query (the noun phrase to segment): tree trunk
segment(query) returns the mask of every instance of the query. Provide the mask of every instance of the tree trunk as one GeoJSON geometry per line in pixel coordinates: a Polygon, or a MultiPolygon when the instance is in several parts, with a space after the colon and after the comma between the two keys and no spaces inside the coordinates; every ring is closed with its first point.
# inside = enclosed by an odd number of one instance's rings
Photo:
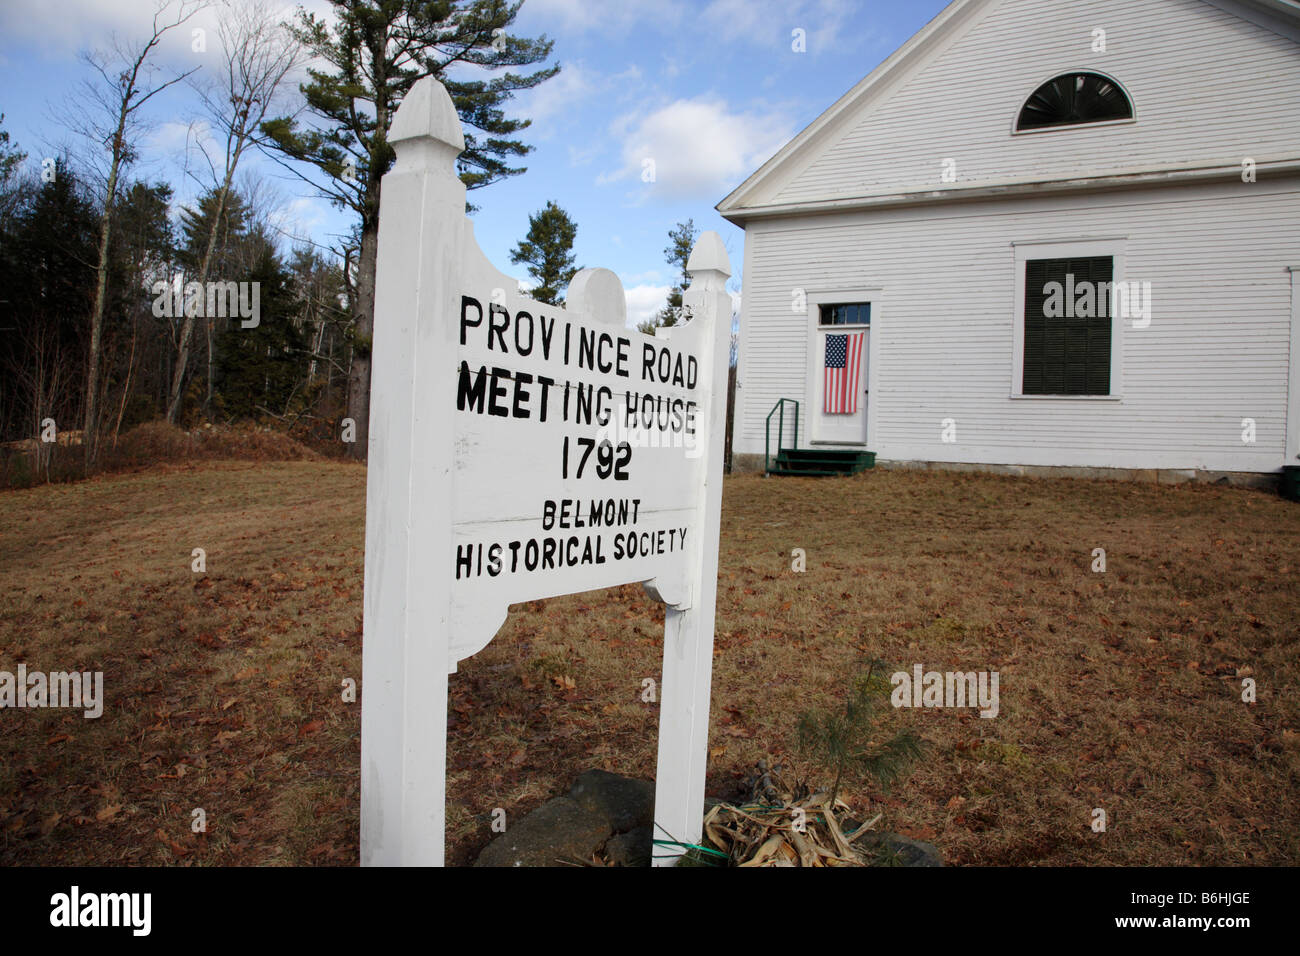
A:
{"type": "Polygon", "coordinates": [[[210,420],[213,389],[212,378],[214,360],[213,355],[213,317],[208,315],[205,319],[206,341],[206,355],[207,367],[205,387],[205,395],[203,407],[203,415],[205,419],[210,420]]]}
{"type": "Polygon", "coordinates": [[[107,186],[101,225],[95,297],[91,319],[91,337],[88,360],[85,416],[83,426],[83,441],[86,469],[90,469],[95,463],[99,408],[99,369],[103,320],[106,304],[112,213],[121,157],[121,143],[123,119],[119,125],[107,186]]]}
{"type": "Polygon", "coordinates": [[[133,321],[131,346],[125,383],[123,387],[122,398],[113,432],[113,442],[112,447],[116,449],[126,406],[130,393],[131,381],[133,376],[138,326],[138,316],[133,321]]]}
{"type": "MultiPolygon", "coordinates": [[[[371,372],[371,350],[372,346],[378,223],[376,218],[375,223],[363,225],[358,266],[354,312],[355,323],[353,351],[348,384],[348,415],[354,422],[356,441],[348,447],[349,457],[363,461],[367,459],[371,372]]],[[[376,186],[376,209],[378,203],[376,186]]]]}
{"type": "MultiPolygon", "coordinates": [[[[168,422],[174,424],[177,418],[190,351],[189,347],[196,318],[185,308],[178,356],[173,378],[166,418],[168,422]]],[[[204,255],[201,261],[196,281],[202,284],[206,282],[216,246],[220,222],[227,202],[235,169],[233,165],[228,165],[210,230],[204,255]]],[[[208,348],[209,354],[208,399],[211,395],[211,329],[208,317],[208,348]]],[[[182,303],[186,302],[183,294],[182,303]]]]}

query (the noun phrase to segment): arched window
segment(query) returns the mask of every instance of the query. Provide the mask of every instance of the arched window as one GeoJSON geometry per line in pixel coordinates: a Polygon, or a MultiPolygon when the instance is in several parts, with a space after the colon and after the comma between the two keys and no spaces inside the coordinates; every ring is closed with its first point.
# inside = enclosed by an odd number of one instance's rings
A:
{"type": "Polygon", "coordinates": [[[1116,81],[1097,73],[1079,72],[1060,75],[1045,83],[1033,92],[1021,109],[1016,126],[1018,131],[1121,120],[1133,119],[1133,109],[1129,97],[1116,81]]]}

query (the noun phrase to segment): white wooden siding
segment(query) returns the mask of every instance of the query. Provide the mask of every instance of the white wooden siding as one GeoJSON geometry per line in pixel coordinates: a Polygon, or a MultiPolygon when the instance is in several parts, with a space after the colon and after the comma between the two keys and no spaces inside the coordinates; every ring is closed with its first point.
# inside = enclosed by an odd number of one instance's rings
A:
{"type": "Polygon", "coordinates": [[[1085,2],[996,1],[884,97],[868,103],[862,116],[839,128],[847,131],[788,168],[777,168],[747,199],[747,204],[788,203],[939,188],[942,160],[955,159],[958,185],[1027,179],[1066,178],[1123,170],[1188,165],[1239,164],[1248,155],[1258,161],[1296,157],[1300,149],[1300,44],[1204,0],[1089,0],[1085,2]],[[1090,68],[1115,77],[1130,92],[1137,114],[1136,123],[1010,135],[1021,105],[1037,86],[1057,74],[1090,68]],[[1106,29],[1107,52],[1092,52],[1092,30],[1106,29]]]}
{"type": "MultiPolygon", "coordinates": [[[[884,307],[872,333],[878,362],[872,369],[873,430],[867,446],[885,459],[1141,468],[1274,471],[1284,463],[1291,332],[1290,267],[1300,258],[1300,179],[1233,183],[904,207],[865,213],[752,222],[747,224],[735,451],[762,454],[765,415],[782,395],[806,402],[805,373],[813,316],[791,313],[792,289],[824,292],[881,285],[884,307]],[[1113,239],[1125,236],[1127,280],[1151,282],[1154,304],[1150,328],[1123,331],[1120,401],[1012,398],[1015,241],[1113,239]],[[947,417],[957,420],[957,443],[940,442],[940,422],[947,417]],[[1241,442],[1241,419],[1255,419],[1258,439],[1252,446],[1241,442]]],[[[806,445],[811,410],[805,404],[800,439],[806,445]]]]}

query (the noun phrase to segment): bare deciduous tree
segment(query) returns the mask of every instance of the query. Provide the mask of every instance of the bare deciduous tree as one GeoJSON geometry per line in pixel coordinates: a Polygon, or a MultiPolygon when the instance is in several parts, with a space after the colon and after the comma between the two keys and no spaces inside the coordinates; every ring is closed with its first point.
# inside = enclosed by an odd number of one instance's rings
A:
{"type": "Polygon", "coordinates": [[[115,39],[108,51],[83,53],[81,58],[99,77],[83,82],[79,113],[64,115],[63,124],[88,143],[87,166],[99,173],[101,196],[96,290],[91,314],[83,438],[87,468],[95,462],[100,408],[100,353],[107,296],[110,250],[114,209],[124,172],[138,158],[134,145],[145,126],[142,109],[154,96],[190,75],[193,70],[155,84],[156,67],[150,62],[164,35],[190,19],[206,5],[206,0],[162,0],[156,7],[148,40],[132,43],[115,39]]]}
{"type": "MultiPolygon", "coordinates": [[[[274,8],[265,0],[241,0],[228,6],[218,30],[225,63],[222,81],[199,87],[200,97],[217,133],[224,139],[224,164],[219,168],[208,159],[217,206],[194,281],[206,283],[219,242],[219,226],[228,203],[239,162],[249,147],[257,144],[262,125],[286,77],[305,61],[303,46],[280,21],[274,8]]],[[[194,309],[186,308],[166,414],[169,423],[177,420],[195,320],[194,309]]],[[[209,343],[211,338],[211,317],[207,318],[209,343]]]]}

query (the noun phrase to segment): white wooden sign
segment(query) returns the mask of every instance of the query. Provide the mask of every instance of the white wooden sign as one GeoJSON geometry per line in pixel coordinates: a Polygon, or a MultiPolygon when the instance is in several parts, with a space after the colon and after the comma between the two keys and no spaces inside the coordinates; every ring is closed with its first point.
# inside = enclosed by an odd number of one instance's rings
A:
{"type": "MultiPolygon", "coordinates": [[[[637,582],[667,605],[655,811],[656,837],[694,843],[700,838],[706,765],[731,305],[724,287],[731,270],[720,238],[713,231],[702,234],[687,264],[692,283],[683,300],[693,318],[652,338],[627,327],[623,285],[609,269],[586,269],[574,276],[563,309],[533,301],[483,257],[464,212],[465,192],[453,165],[464,145],[456,110],[442,85],[428,77],[415,85],[393,119],[390,136],[397,158],[382,187],[372,367],[363,645],[361,858],[364,865],[441,865],[444,858],[447,674],[493,639],[514,603],[637,582]]],[[[628,674],[628,694],[639,694],[641,675],[628,674]]]]}

